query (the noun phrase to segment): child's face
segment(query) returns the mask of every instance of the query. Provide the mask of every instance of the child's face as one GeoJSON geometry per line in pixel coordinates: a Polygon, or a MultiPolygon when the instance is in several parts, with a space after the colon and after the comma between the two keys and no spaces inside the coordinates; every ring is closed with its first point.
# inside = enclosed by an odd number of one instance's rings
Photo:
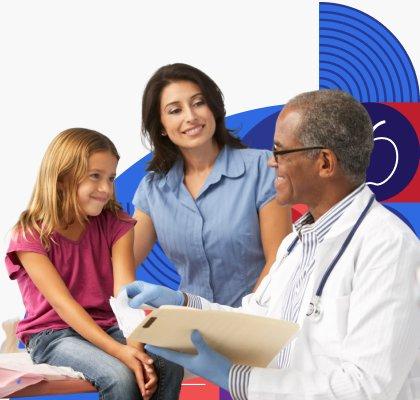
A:
{"type": "Polygon", "coordinates": [[[89,157],[88,164],[88,170],[86,176],[80,184],[77,191],[79,204],[84,212],[88,216],[96,216],[100,214],[103,208],[112,196],[114,188],[113,184],[116,174],[117,161],[116,157],[107,151],[101,151],[93,154],[89,157]]]}

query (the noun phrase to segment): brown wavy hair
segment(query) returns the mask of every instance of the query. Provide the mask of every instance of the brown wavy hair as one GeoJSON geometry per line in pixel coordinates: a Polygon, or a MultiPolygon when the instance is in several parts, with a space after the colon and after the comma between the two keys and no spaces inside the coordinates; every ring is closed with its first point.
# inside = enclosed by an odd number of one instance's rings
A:
{"type": "Polygon", "coordinates": [[[192,66],[181,63],[177,63],[164,66],[158,69],[149,80],[144,91],[142,101],[142,136],[154,151],[153,157],[146,170],[166,174],[180,155],[180,149],[166,136],[162,136],[161,133],[164,129],[161,122],[160,109],[161,94],[164,88],[171,83],[182,81],[188,81],[196,84],[200,89],[215,119],[216,125],[214,137],[220,149],[225,145],[235,148],[245,148],[246,146],[229,130],[225,127],[225,118],[226,112],[224,104],[223,95],[221,91],[214,81],[203,72],[192,66]]]}
{"type": "MultiPolygon", "coordinates": [[[[119,160],[119,155],[115,146],[109,138],[99,132],[82,128],[73,128],[64,131],[57,135],[48,147],[42,161],[30,201],[27,209],[22,212],[14,229],[22,232],[25,237],[27,233],[34,234],[34,230],[39,234],[42,244],[48,249],[50,245],[50,236],[54,229],[67,226],[76,221],[83,225],[88,221],[87,217],[83,213],[78,201],[77,194],[78,187],[87,174],[89,157],[95,152],[108,151],[119,160]]],[[[113,195],[104,207],[105,210],[109,210],[117,214],[121,207],[116,200],[114,191],[113,195]]]]}

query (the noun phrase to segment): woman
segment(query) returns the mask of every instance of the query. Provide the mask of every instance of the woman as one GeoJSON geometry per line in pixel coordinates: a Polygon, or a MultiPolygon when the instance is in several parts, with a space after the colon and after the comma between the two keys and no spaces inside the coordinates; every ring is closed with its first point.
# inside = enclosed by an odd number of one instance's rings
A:
{"type": "Polygon", "coordinates": [[[225,111],[222,93],[215,83],[200,70],[185,64],[172,64],[160,68],[150,79],[143,94],[142,113],[142,134],[154,149],[154,155],[148,167],[149,172],[140,183],[133,200],[136,210],[134,216],[136,220],[134,250],[136,263],[143,262],[157,239],[181,277],[180,290],[200,295],[212,301],[233,306],[239,305],[242,297],[252,291],[266,274],[275,258],[277,249],[284,236],[290,232],[291,226],[290,210],[279,206],[275,201],[274,174],[266,165],[271,153],[263,150],[248,149],[225,127],[225,111]]]}

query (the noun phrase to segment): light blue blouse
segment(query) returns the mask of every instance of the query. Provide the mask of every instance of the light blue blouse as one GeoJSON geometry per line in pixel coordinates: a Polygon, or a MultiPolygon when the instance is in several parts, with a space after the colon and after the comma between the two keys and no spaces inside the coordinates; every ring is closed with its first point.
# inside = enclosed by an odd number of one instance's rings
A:
{"type": "Polygon", "coordinates": [[[234,306],[238,306],[242,297],[251,292],[256,281],[265,263],[260,234],[258,211],[276,195],[273,183],[275,177],[274,170],[266,165],[271,152],[265,150],[247,149],[236,149],[226,146],[220,151],[213,168],[195,201],[183,183],[184,175],[182,158],[178,160],[166,175],[150,172],[142,179],[133,199],[134,206],[150,216],[153,221],[159,243],[167,256],[175,266],[181,278],[180,290],[201,296],[213,302],[234,306]]]}

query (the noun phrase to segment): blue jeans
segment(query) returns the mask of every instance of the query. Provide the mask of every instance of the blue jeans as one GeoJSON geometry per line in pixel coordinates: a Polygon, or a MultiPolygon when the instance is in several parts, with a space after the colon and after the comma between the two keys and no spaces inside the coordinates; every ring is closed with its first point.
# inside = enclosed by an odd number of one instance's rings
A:
{"type": "MultiPolygon", "coordinates": [[[[34,363],[45,363],[56,366],[70,367],[84,374],[85,378],[97,388],[100,394],[100,398],[106,400],[127,400],[142,399],[134,374],[127,366],[114,357],[108,354],[86,340],[71,328],[56,331],[49,329],[31,336],[26,347],[34,363]]],[[[173,400],[178,399],[183,375],[183,368],[176,364],[149,353],[154,361],[154,366],[159,379],[157,390],[151,399],[155,400],[173,400]]],[[[108,329],[107,333],[120,343],[127,343],[117,325],[108,329]]]]}

